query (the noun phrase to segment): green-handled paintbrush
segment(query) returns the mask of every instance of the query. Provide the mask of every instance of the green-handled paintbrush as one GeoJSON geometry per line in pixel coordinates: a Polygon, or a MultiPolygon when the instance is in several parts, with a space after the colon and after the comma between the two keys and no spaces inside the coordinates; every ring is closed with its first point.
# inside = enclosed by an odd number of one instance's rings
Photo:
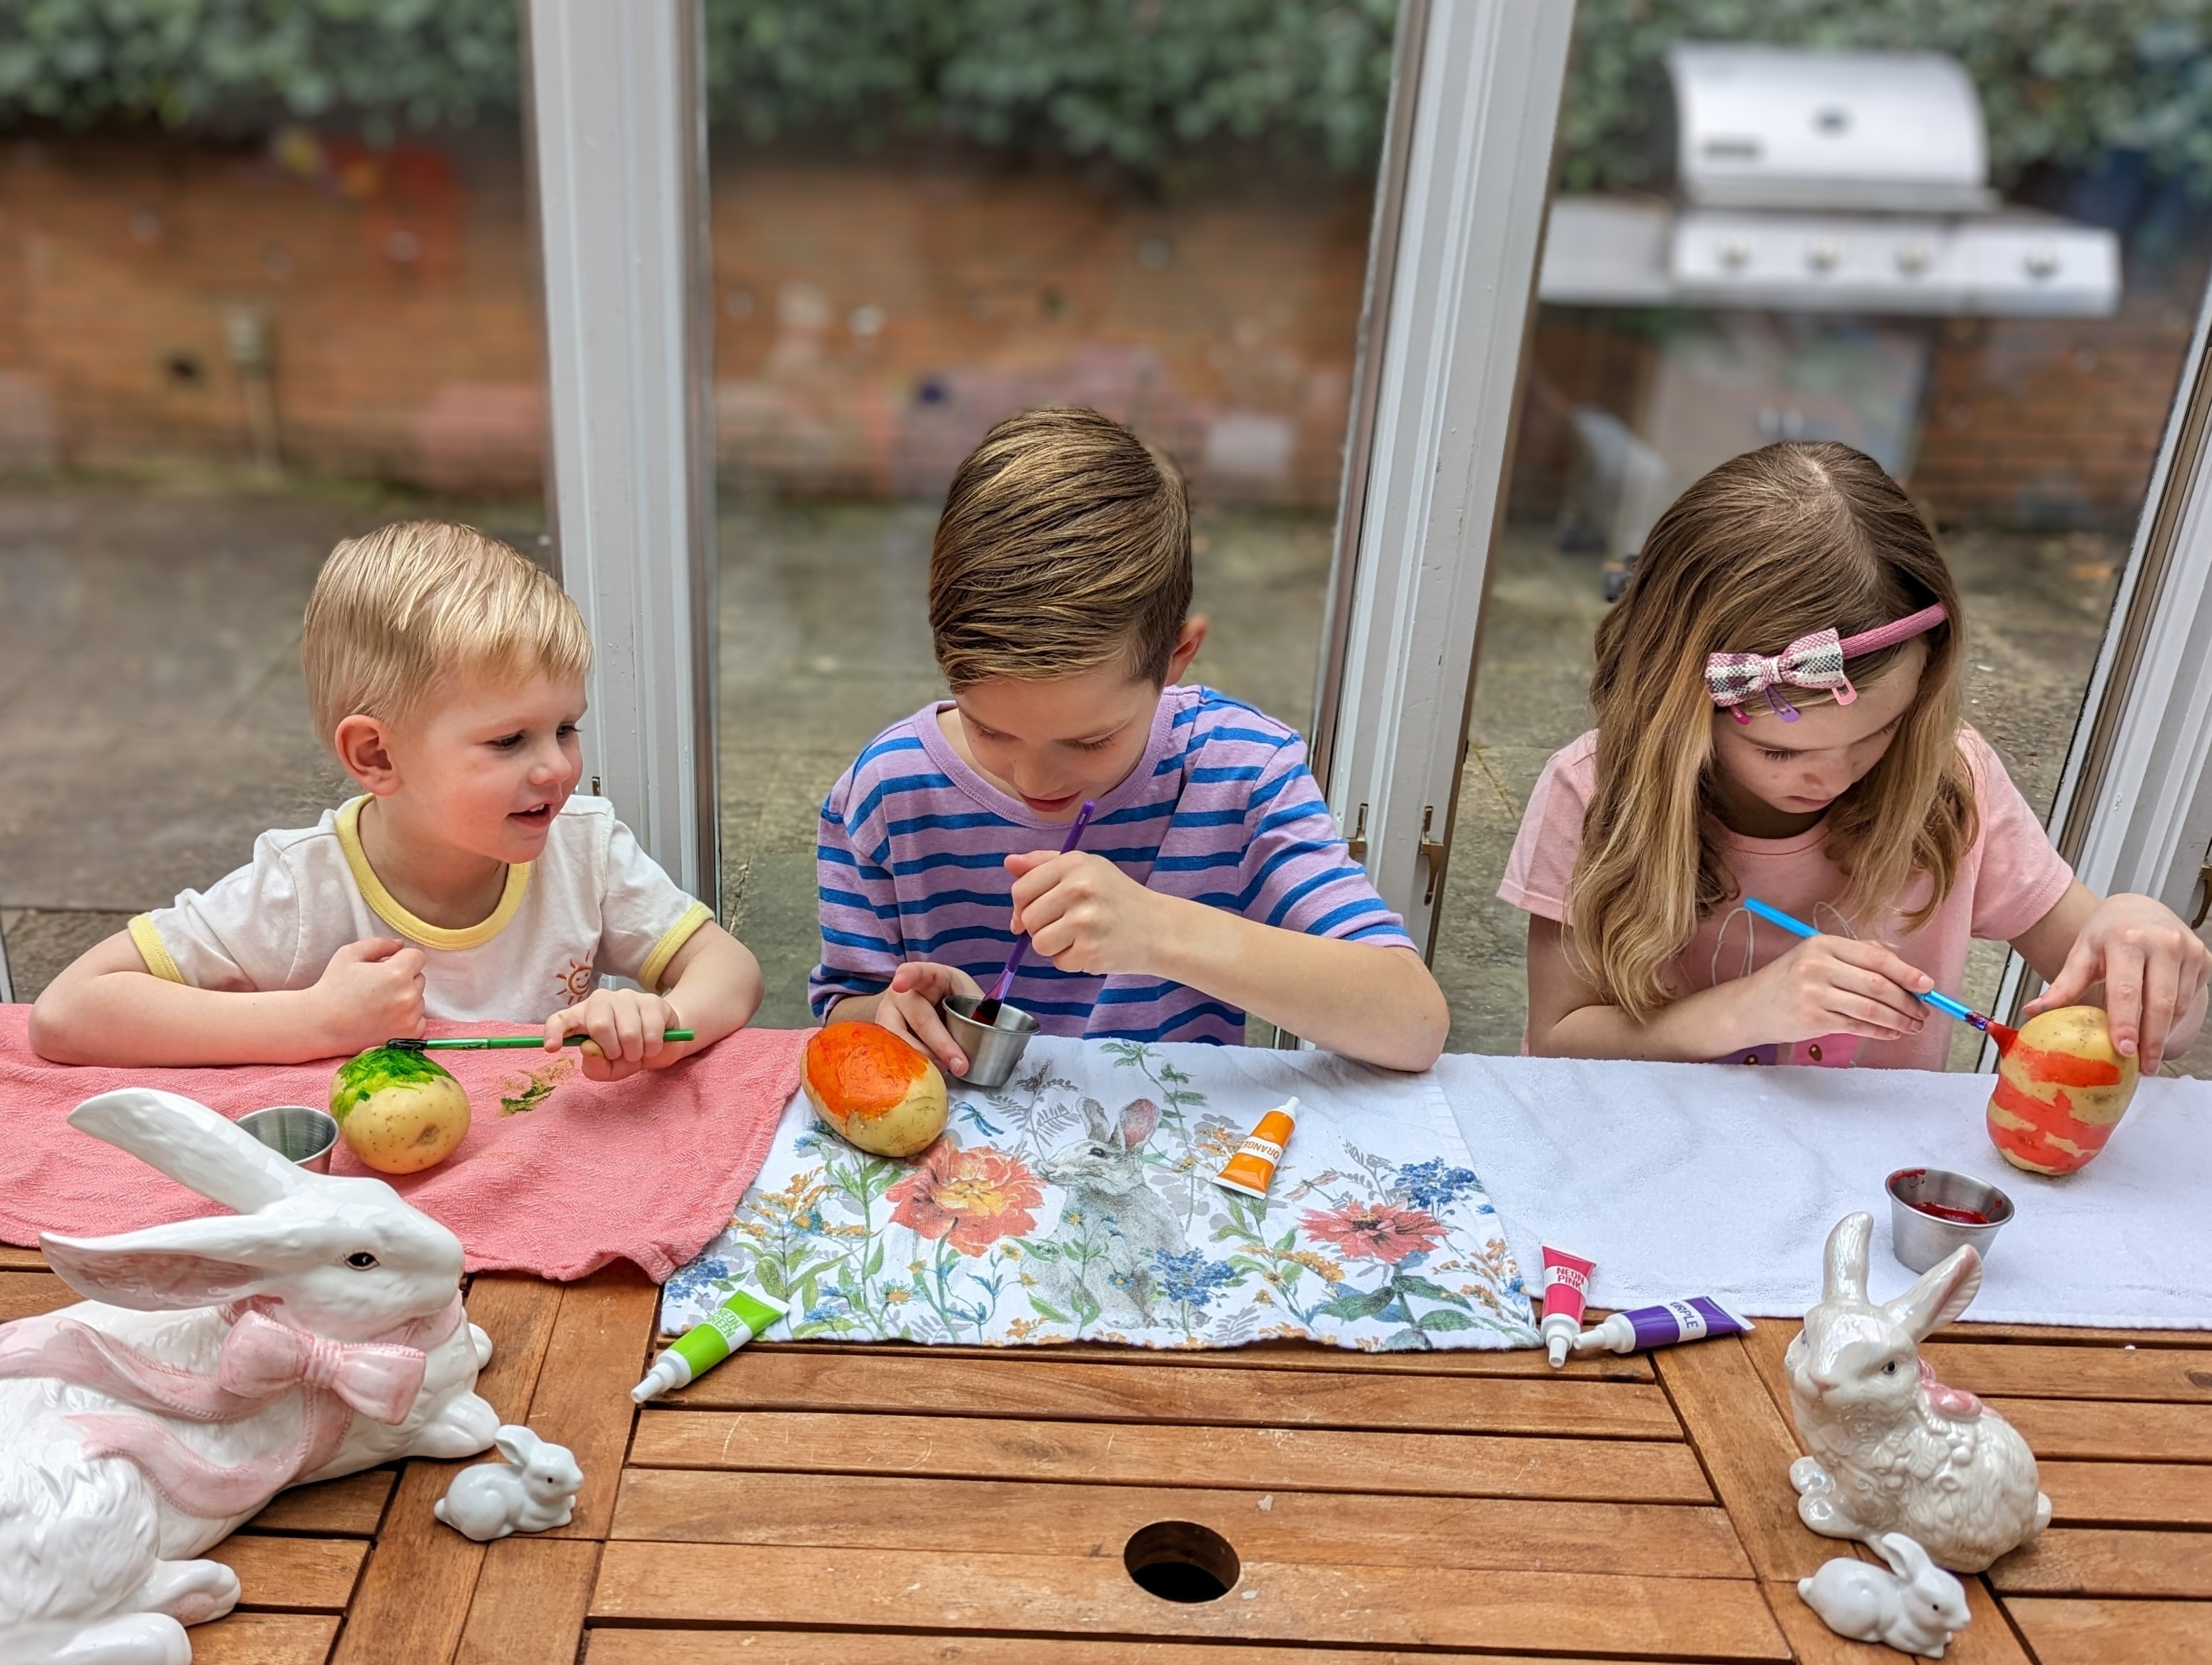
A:
{"type": "MultiPolygon", "coordinates": [[[[385,1043],[387,1048],[411,1051],[543,1048],[545,1038],[541,1035],[433,1038],[402,1037],[391,1039],[385,1043]]],[[[665,1030],[661,1039],[671,1042],[690,1042],[695,1033],[687,1028],[665,1030]]],[[[592,1037],[579,1031],[564,1036],[563,1044],[580,1045],[592,1037]]]]}

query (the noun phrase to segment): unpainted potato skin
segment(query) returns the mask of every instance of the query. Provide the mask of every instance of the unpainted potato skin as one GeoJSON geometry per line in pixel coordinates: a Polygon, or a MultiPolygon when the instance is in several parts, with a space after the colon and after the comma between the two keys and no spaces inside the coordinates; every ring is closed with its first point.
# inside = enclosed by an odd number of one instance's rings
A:
{"type": "Polygon", "coordinates": [[[809,1039],[803,1062],[802,1085],[817,1114],[847,1141],[872,1154],[893,1158],[913,1157],[927,1149],[942,1133],[949,1112],[949,1097],[943,1076],[927,1056],[881,1025],[854,1021],[830,1024],[809,1039]]]}
{"type": "Polygon", "coordinates": [[[2000,1062],[1996,1083],[1987,1109],[1987,1129],[2000,1154],[2014,1167],[2046,1175],[2068,1175],[2087,1165],[2104,1147],[2130,1102],[2140,1078],[2137,1060],[2119,1054],[2112,1045],[2105,1011],[2094,1006],[2077,1006],[2046,1012],[2028,1021],[2000,1062]]]}

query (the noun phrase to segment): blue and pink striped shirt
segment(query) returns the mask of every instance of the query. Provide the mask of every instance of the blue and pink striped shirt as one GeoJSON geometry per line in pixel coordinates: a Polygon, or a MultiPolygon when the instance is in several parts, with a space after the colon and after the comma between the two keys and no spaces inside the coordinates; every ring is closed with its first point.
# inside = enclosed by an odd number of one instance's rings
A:
{"type": "MultiPolygon", "coordinates": [[[[1147,887],[1302,933],[1411,947],[1409,936],[1348,854],[1291,729],[1202,685],[1164,688],[1142,760],[1098,805],[1083,845],[1147,887]]],[[[1058,848],[1066,831],[983,780],[943,736],[936,702],[877,736],[830,791],[823,807],[817,854],[823,957],[809,981],[811,1006],[819,1017],[838,999],[882,992],[902,962],[924,959],[961,968],[988,988],[1012,944],[1007,854],[1058,848]]],[[[1242,1043],[1245,1014],[1224,1002],[1158,977],[1066,973],[1035,955],[1025,961],[1008,998],[1038,1018],[1046,1033],[1087,1037],[1242,1043]]]]}

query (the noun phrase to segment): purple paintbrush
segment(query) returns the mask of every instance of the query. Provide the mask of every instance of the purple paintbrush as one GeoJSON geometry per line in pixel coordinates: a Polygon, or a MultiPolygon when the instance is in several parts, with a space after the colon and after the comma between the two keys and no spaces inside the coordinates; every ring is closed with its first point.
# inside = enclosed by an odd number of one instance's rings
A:
{"type": "MultiPolygon", "coordinates": [[[[1025,953],[1029,939],[1026,934],[1018,936],[1006,961],[1000,975],[986,1000],[976,1007],[973,1016],[975,1022],[988,1027],[995,1027],[1001,1004],[1011,988],[1018,969],[1025,953]]],[[[1094,801],[1084,801],[1068,831],[1060,852],[1064,855],[1075,848],[1095,810],[1094,801]]]]}

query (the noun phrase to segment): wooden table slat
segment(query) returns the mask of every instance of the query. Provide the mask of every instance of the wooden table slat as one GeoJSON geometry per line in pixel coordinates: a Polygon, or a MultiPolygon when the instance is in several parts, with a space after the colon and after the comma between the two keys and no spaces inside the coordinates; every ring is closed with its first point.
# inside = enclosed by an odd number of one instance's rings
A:
{"type": "Polygon", "coordinates": [[[374,1536],[398,1475],[395,1468],[381,1468],[327,1481],[294,1488],[280,1493],[241,1529],[249,1532],[298,1532],[326,1536],[374,1536]]]}
{"type": "Polygon", "coordinates": [[[2022,1597],[2008,1598],[2006,1607],[2032,1647],[2039,1665],[2212,1665],[2212,1626],[2202,1604],[2181,1601],[2022,1597]]]}
{"type": "Polygon", "coordinates": [[[2149,1402],[2115,1405],[2107,1401],[1992,1398],[1984,1402],[2011,1421],[2041,1461],[2081,1458],[2129,1461],[2212,1462],[2212,1407],[2149,1402]]]}
{"type": "Polygon", "coordinates": [[[971,1360],[1023,1370],[1040,1360],[1069,1361],[1152,1369],[1231,1369],[1256,1370],[1339,1370],[1353,1368],[1374,1375],[1457,1376],[1650,1382],[1656,1376],[1647,1356],[1604,1353],[1574,1358],[1557,1371],[1539,1349],[1458,1349],[1371,1353],[1300,1340],[1262,1340],[1228,1349],[1157,1349],[1106,1343],[1061,1343],[1035,1346],[807,1340],[753,1343],[747,1351],[765,1356],[868,1357],[971,1360]]]}
{"type": "Polygon", "coordinates": [[[239,1612],[210,1624],[192,1627],[188,1633],[192,1644],[192,1665],[325,1665],[341,1623],[335,1615],[239,1612]]]}
{"type": "Polygon", "coordinates": [[[284,1611],[343,1613],[356,1585],[369,1547],[359,1539],[264,1535],[240,1532],[210,1550],[207,1557],[231,1566],[241,1580],[241,1607],[284,1611]]]}
{"type": "Polygon", "coordinates": [[[1680,1439],[1681,1429],[1656,1386],[1598,1380],[1389,1376],[1354,1370],[1144,1370],[1043,1357],[1017,1370],[994,1362],[915,1357],[773,1354],[750,1350],[666,1402],[690,1408],[957,1414],[975,1417],[1571,1435],[1596,1437],[1680,1439]]]}
{"type": "Polygon", "coordinates": [[[1584,1574],[1491,1572],[1480,1577],[1440,1579],[1419,1569],[1297,1567],[1247,1560],[1237,1586],[1218,1602],[1163,1601],[1135,1586],[1118,1559],[1006,1555],[932,1559],[901,1552],[616,1542],[606,1545],[592,1606],[596,1618],[765,1625],[819,1624],[824,1592],[835,1589],[839,1615],[859,1628],[1351,1643],[1374,1645],[1641,1650],[1732,1659],[1787,1659],[1787,1646],[1756,1586],[1745,1580],[1644,1579],[1584,1574]]]}
{"type": "Polygon", "coordinates": [[[1114,1484],[1629,1501],[1703,1503],[1712,1498],[1693,1455],[1683,1443],[1194,1426],[1178,1427],[802,1413],[732,1413],[648,1410],[640,1417],[630,1459],[635,1466],[965,1478],[976,1476],[1114,1484]]]}
{"type": "Polygon", "coordinates": [[[2212,1333],[2202,1329],[2124,1328],[2080,1326],[2049,1326],[1977,1322],[1970,1318],[1954,1322],[1939,1333],[1943,1342],[2016,1341],[2043,1345],[2073,1343],[2142,1347],[2212,1348],[2212,1333]]]}
{"type": "Polygon", "coordinates": [[[404,1467],[350,1607],[332,1660],[337,1665],[447,1665],[452,1659],[467,1618],[485,1549],[435,1520],[431,1510],[461,1465],[416,1458],[404,1467]]]}
{"type": "Polygon", "coordinates": [[[42,1254],[36,1248],[0,1244],[0,1270],[45,1270],[46,1265],[42,1254]]]}
{"type": "Polygon", "coordinates": [[[2171,1348],[2128,1348],[2123,1346],[2039,1346],[2020,1342],[1973,1343],[1930,1340],[1921,1350],[1944,1383],[1985,1396],[2212,1404],[2212,1351],[2171,1348]]]}
{"type": "Polygon", "coordinates": [[[43,1314],[76,1303],[83,1298],[56,1275],[43,1270],[0,1270],[0,1322],[43,1314]]]}
{"type": "Polygon", "coordinates": [[[1613,1656],[1601,1662],[1591,1658],[1423,1650],[1417,1653],[1367,1650],[1053,1638],[964,1636],[937,1641],[908,1634],[843,1631],[747,1630],[599,1626],[592,1628],[582,1665],[914,1665],[933,1661],[949,1665],[1443,1665],[1455,1661],[1480,1662],[1480,1665],[1657,1665],[1641,1656],[1613,1656]]]}
{"type": "Polygon", "coordinates": [[[541,1372],[530,1401],[528,1425],[541,1438],[569,1447],[586,1478],[569,1525],[554,1529],[551,1537],[604,1539],[611,1515],[635,1413],[629,1390],[644,1376],[659,1291],[634,1265],[622,1261],[564,1290],[550,1348],[555,1363],[541,1372]]]}
{"type": "Polygon", "coordinates": [[[1747,1577],[1751,1571],[1724,1514],[1715,1507],[1237,1491],[714,1472],[633,1468],[626,1472],[611,1536],[629,1540],[908,1550],[939,1555],[1022,1552],[1048,1555],[1118,1556],[1139,1527],[1166,1517],[1189,1520],[1222,1534],[1242,1556],[1280,1564],[1601,1571],[1651,1577],[1747,1577]]]}
{"type": "MultiPolygon", "coordinates": [[[[2003,1594],[2190,1598],[2212,1601],[2212,1532],[2053,1527],[1997,1563],[1987,1575],[1993,1587],[2003,1594]]],[[[2207,1624],[2212,1626],[2212,1609],[2207,1609],[2207,1624]]]]}
{"type": "Polygon", "coordinates": [[[2061,1523],[2125,1523],[2212,1526],[2212,1467],[2138,1462],[2044,1461],[2039,1464],[2042,1487],[2052,1502],[2055,1522],[2061,1523]]]}
{"type": "Polygon", "coordinates": [[[494,1349],[491,1360],[480,1373],[476,1390],[494,1407],[504,1423],[526,1419],[563,1299],[562,1286],[517,1274],[480,1273],[471,1280],[466,1303],[470,1320],[490,1336],[494,1349]]]}
{"type": "Polygon", "coordinates": [[[454,1665],[572,1665],[577,1656],[602,1547],[597,1542],[516,1534],[489,1545],[454,1665]]]}
{"type": "Polygon", "coordinates": [[[1778,1410],[1748,1352],[1739,1338],[1722,1339],[1660,1351],[1656,1356],[1661,1379],[1758,1573],[1764,1580],[1796,1579],[1840,1551],[1834,1542],[1813,1534],[1799,1520],[1787,1476],[1790,1465],[1802,1454],[1793,1431],[1778,1410]]]}

